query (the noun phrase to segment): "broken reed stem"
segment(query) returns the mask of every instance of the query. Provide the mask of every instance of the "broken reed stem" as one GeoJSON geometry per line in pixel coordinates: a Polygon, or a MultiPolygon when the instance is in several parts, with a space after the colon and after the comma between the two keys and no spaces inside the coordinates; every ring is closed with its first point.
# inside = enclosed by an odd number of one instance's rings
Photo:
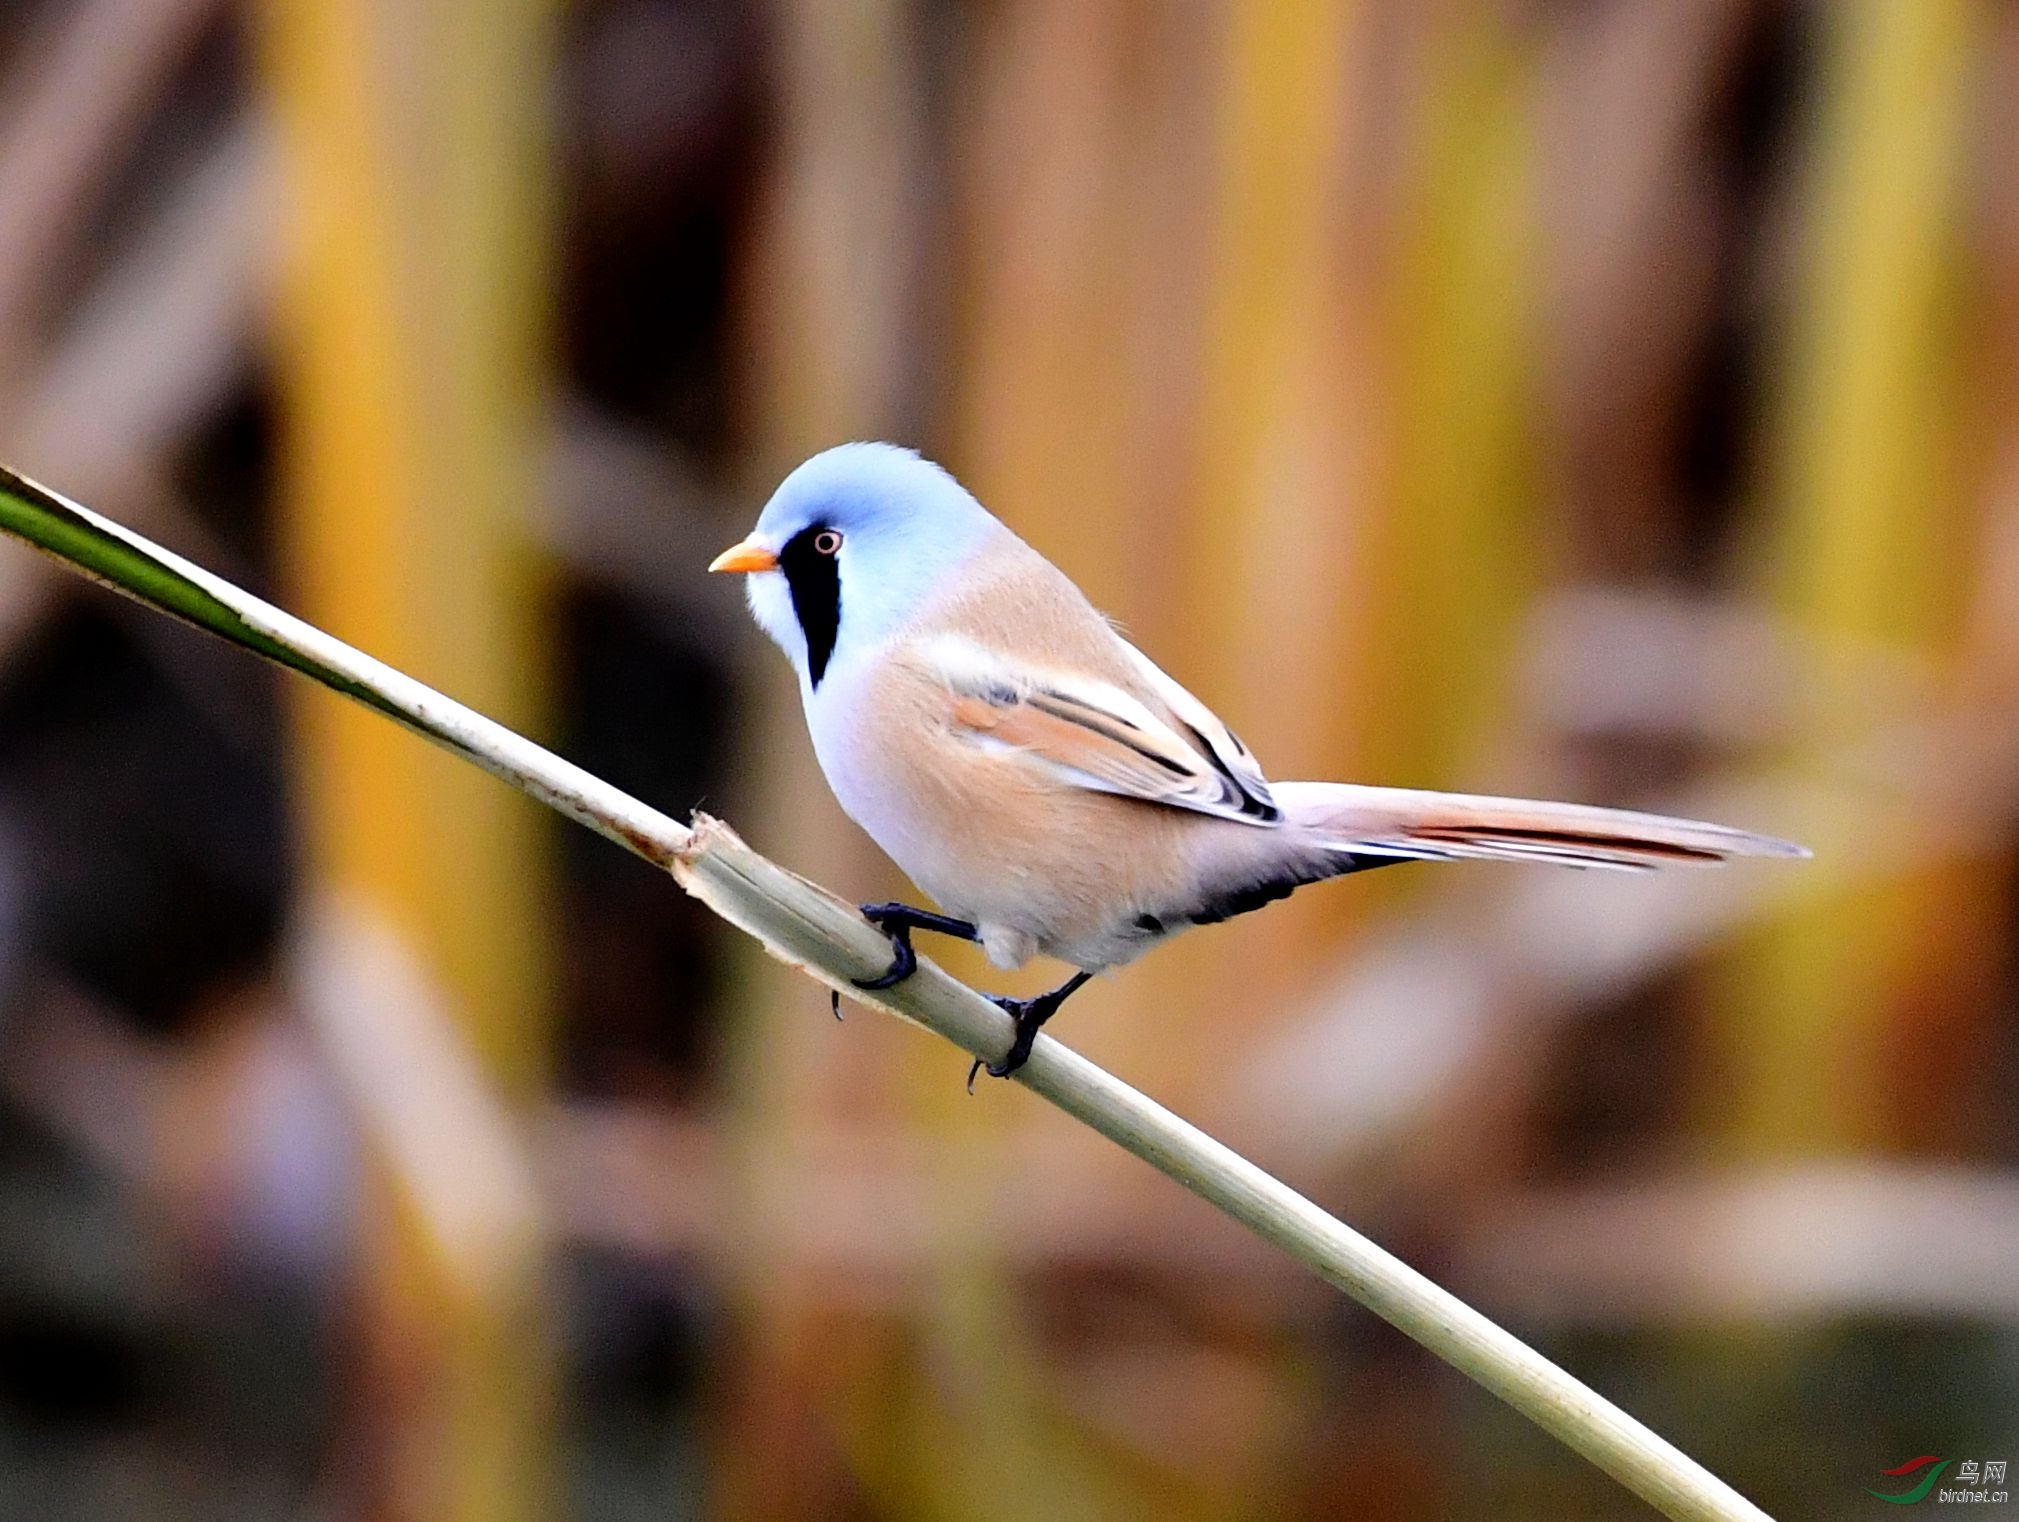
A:
{"type": "MultiPolygon", "coordinates": [[[[697,814],[692,830],[487,718],[146,540],[0,466],[0,528],[108,586],[282,664],[380,712],[669,871],[693,897],[819,982],[933,1030],[975,1057],[996,1059],[1013,1034],[1009,1016],[921,957],[917,974],[890,990],[864,995],[849,980],[880,974],[888,964],[889,943],[852,905],[750,850],[724,823],[697,814]]],[[[1215,1139],[1042,1033],[1015,1080],[1144,1160],[1304,1264],[1542,1426],[1677,1522],[1763,1522],[1765,1514],[1683,1453],[1466,1304],[1215,1139]]]]}

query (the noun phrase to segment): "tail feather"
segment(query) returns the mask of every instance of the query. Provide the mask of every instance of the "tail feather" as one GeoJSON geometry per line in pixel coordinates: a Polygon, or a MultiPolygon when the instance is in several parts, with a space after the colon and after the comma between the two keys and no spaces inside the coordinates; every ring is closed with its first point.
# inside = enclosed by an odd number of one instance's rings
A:
{"type": "Polygon", "coordinates": [[[1810,852],[1790,842],[1709,823],[1631,811],[1564,803],[1332,783],[1285,783],[1273,789],[1288,826],[1303,832],[1323,849],[1356,855],[1437,860],[1484,859],[1644,871],[1672,865],[1714,865],[1735,857],[1805,858],[1810,852]]]}

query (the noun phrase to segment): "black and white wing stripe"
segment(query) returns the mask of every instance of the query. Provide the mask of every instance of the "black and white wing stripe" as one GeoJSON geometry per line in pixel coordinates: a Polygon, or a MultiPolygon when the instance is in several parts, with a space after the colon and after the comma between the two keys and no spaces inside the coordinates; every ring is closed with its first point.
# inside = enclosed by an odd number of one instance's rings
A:
{"type": "Polygon", "coordinates": [[[1281,816],[1259,763],[1241,740],[1217,715],[1128,641],[1117,635],[1117,641],[1136,665],[1142,677],[1203,754],[1207,755],[1235,792],[1247,799],[1257,814],[1275,823],[1281,816]]]}

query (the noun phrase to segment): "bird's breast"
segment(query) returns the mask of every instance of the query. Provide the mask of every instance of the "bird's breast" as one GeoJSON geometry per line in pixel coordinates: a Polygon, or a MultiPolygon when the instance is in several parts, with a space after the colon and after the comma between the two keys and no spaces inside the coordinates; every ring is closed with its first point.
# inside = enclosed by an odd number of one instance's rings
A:
{"type": "Polygon", "coordinates": [[[916,695],[889,680],[890,668],[862,661],[836,671],[807,697],[806,710],[814,751],[838,803],[904,871],[944,906],[959,912],[955,896],[977,876],[977,843],[962,826],[958,806],[959,778],[949,773],[942,740],[916,695]]]}

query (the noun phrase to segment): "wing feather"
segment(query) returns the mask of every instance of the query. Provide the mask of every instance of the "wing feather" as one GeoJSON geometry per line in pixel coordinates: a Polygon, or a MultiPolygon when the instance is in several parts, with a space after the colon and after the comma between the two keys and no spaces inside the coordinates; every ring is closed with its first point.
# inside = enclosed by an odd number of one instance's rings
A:
{"type": "Polygon", "coordinates": [[[964,638],[948,635],[929,642],[925,656],[948,690],[950,720],[978,742],[1010,749],[1077,786],[1260,825],[1275,825],[1282,818],[1252,757],[1210,713],[1130,647],[1123,646],[1145,670],[1145,687],[1169,716],[1120,686],[1009,661],[964,638]],[[1185,709],[1170,701],[1165,688],[1183,697],[1185,709]]]}
{"type": "Polygon", "coordinates": [[[1236,734],[1204,704],[1126,639],[1116,638],[1147,685],[1193,738],[1233,787],[1273,812],[1276,806],[1259,763],[1236,734]]]}

